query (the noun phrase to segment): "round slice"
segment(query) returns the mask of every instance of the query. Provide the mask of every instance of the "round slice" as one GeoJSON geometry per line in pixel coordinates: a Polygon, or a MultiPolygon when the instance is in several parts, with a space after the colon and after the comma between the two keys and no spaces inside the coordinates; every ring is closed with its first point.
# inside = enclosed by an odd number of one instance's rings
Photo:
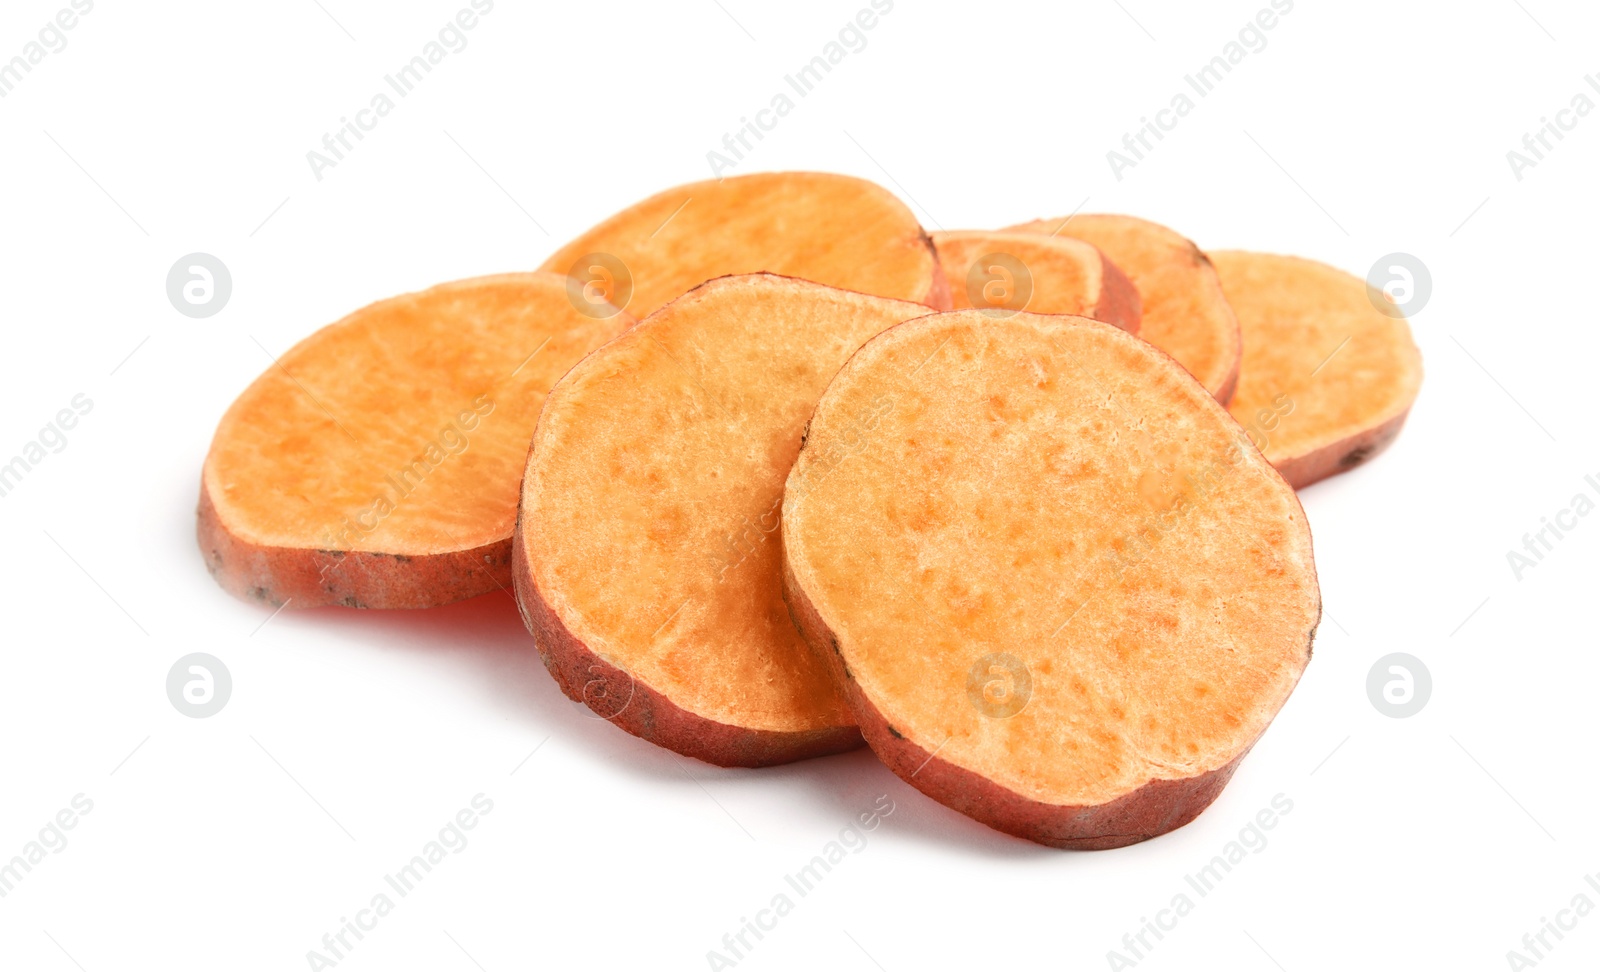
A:
{"type": "Polygon", "coordinates": [[[1380,312],[1363,280],[1323,264],[1296,257],[1225,250],[1211,255],[1229,300],[1238,315],[1244,339],[1244,358],[1238,391],[1229,408],[1285,479],[1297,488],[1358,466],[1395,440],[1421,387],[1423,365],[1406,320],[1395,310],[1380,312]]]}
{"type": "Polygon", "coordinates": [[[1142,299],[1141,336],[1172,356],[1225,405],[1233,396],[1240,370],[1241,344],[1239,325],[1205,254],[1186,238],[1159,224],[1129,216],[1089,214],[1057,219],[1038,220],[1009,230],[1080,239],[1097,247],[1130,278],[1142,299]]]}
{"type": "Polygon", "coordinates": [[[1141,308],[1139,294],[1127,277],[1095,247],[1080,240],[1029,233],[978,231],[936,232],[931,236],[951,290],[952,306],[956,309],[977,308],[998,316],[1021,310],[1052,314],[1069,314],[1099,319],[1136,335],[1140,329],[1141,308]]]}
{"type": "Polygon", "coordinates": [[[720,765],[767,765],[858,747],[861,736],[823,666],[804,648],[782,599],[779,517],[784,479],[800,447],[803,426],[829,380],[857,346],[890,326],[929,311],[919,304],[876,298],[772,274],[715,279],[671,303],[575,367],[550,394],[528,458],[515,551],[517,597],[546,664],[568,696],[634,734],[674,751],[720,765]]]}
{"type": "Polygon", "coordinates": [[[809,644],[831,667],[869,744],[892,770],[927,795],[998,830],[1058,847],[1105,848],[1141,841],[1189,822],[1213,800],[1294,688],[1309,658],[1321,607],[1307,522],[1293,491],[1245,438],[1224,409],[1164,354],[1125,332],[1085,318],[1021,314],[1001,320],[969,310],[926,317],[892,329],[863,347],[831,383],[811,420],[805,445],[787,481],[782,523],[789,608],[809,644]]]}
{"type": "Polygon", "coordinates": [[[223,587],[237,595],[296,608],[333,604],[369,608],[423,608],[509,587],[511,543],[521,471],[540,407],[549,389],[578,359],[633,324],[631,318],[612,309],[608,317],[579,312],[568,297],[565,278],[551,274],[508,274],[454,282],[372,304],[321,330],[282,354],[228,409],[218,428],[203,470],[197,533],[208,568],[223,587]]]}
{"type": "Polygon", "coordinates": [[[611,301],[641,318],[706,280],[728,275],[769,271],[859,292],[924,303],[939,310],[950,307],[947,287],[930,243],[912,212],[892,194],[869,181],[827,173],[786,172],[753,174],[684,185],[659,193],[609,218],[553,254],[540,269],[568,275],[574,287],[611,301]]]}

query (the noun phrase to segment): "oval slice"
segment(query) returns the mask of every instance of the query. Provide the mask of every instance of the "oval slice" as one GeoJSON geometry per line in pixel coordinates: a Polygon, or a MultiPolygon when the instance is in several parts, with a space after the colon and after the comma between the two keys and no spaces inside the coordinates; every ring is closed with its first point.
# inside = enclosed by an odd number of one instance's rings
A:
{"type": "Polygon", "coordinates": [[[1229,408],[1285,479],[1298,488],[1355,467],[1386,447],[1398,436],[1423,381],[1421,358],[1405,318],[1397,311],[1379,312],[1363,280],[1323,264],[1296,257],[1225,250],[1211,255],[1228,298],[1238,315],[1244,339],[1244,359],[1238,391],[1229,408]]]}
{"type": "Polygon", "coordinates": [[[959,231],[937,232],[931,236],[951,290],[953,309],[981,309],[1000,315],[1022,310],[1038,313],[1078,315],[1100,320],[1136,334],[1140,331],[1141,306],[1139,295],[1129,279],[1095,247],[1077,239],[1016,232],[959,231]]]}
{"type": "Polygon", "coordinates": [[[921,304],[876,298],[772,274],[716,279],[682,296],[582,362],[551,391],[528,457],[515,550],[517,597],[545,662],[567,695],[630,732],[669,749],[720,765],[762,766],[858,747],[861,736],[825,670],[803,646],[783,603],[778,531],[783,481],[800,447],[803,427],[828,381],[856,347],[890,326],[928,312],[921,304]]]}
{"type": "Polygon", "coordinates": [[[1103,848],[1133,843],[1186,824],[1211,802],[1292,691],[1307,662],[1321,608],[1308,525],[1293,491],[1244,437],[1224,409],[1166,355],[1121,330],[1083,318],[1021,314],[1002,320],[965,310],[899,325],[865,345],[837,375],[820,402],[786,487],[782,525],[790,611],[815,652],[829,663],[869,744],[894,772],[931,797],[998,830],[1057,847],[1103,848]]]}
{"type": "Polygon", "coordinates": [[[510,587],[511,544],[521,471],[544,395],[575,362],[633,323],[625,313],[600,318],[579,313],[569,300],[563,276],[523,273],[463,280],[372,304],[321,330],[282,354],[228,409],[217,429],[203,472],[198,517],[198,538],[210,572],[230,592],[276,605],[420,609],[510,587]]]}
{"type": "Polygon", "coordinates": [[[948,290],[929,241],[912,212],[886,189],[864,180],[827,173],[787,172],[753,174],[684,185],[659,193],[607,219],[552,255],[540,269],[569,275],[577,288],[585,288],[642,318],[702,282],[725,275],[773,272],[864,293],[924,303],[941,310],[950,307],[948,290]]]}
{"type": "Polygon", "coordinates": [[[1142,298],[1141,336],[1173,357],[1225,405],[1233,396],[1239,374],[1241,350],[1240,327],[1205,254],[1186,238],[1159,224],[1124,215],[1082,214],[1060,219],[1040,220],[1010,228],[1019,231],[1080,239],[1097,247],[1130,278],[1142,298]]]}

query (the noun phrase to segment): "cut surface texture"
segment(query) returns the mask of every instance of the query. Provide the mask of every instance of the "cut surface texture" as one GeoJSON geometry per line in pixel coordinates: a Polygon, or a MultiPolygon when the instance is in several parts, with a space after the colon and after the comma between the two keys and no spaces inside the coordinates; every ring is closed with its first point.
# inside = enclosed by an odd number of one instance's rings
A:
{"type": "Polygon", "coordinates": [[[233,403],[220,422],[202,473],[198,536],[208,567],[223,587],[240,596],[297,608],[333,604],[373,608],[424,608],[510,587],[511,538],[528,444],[547,390],[580,358],[633,323],[624,313],[603,319],[579,313],[569,300],[563,276],[521,273],[462,280],[372,304],[325,328],[285,352],[233,403]]]}
{"type": "Polygon", "coordinates": [[[773,272],[864,293],[924,303],[939,310],[949,308],[949,295],[931,244],[911,211],[887,190],[864,180],[827,173],[788,172],[754,174],[685,185],[657,194],[607,219],[558,251],[540,268],[616,290],[607,297],[620,304],[626,288],[632,287],[625,308],[640,319],[702,282],[725,275],[773,272]]]}
{"type": "Polygon", "coordinates": [[[1397,436],[1421,387],[1423,363],[1405,318],[1380,312],[1369,297],[1366,281],[1326,265],[1297,257],[1232,251],[1211,254],[1230,303],[1238,314],[1244,339],[1244,357],[1238,391],[1229,408],[1285,479],[1298,488],[1355,467],[1389,445],[1397,436]]]}
{"type": "Polygon", "coordinates": [[[1039,220],[1009,229],[1083,240],[1099,248],[1132,281],[1142,299],[1141,336],[1169,354],[1202,383],[1220,402],[1227,403],[1233,395],[1240,369],[1241,341],[1239,324],[1205,254],[1186,238],[1159,224],[1124,215],[1085,214],[1059,219],[1039,220]]]}
{"type": "Polygon", "coordinates": [[[1320,608],[1309,530],[1296,496],[1217,402],[1164,354],[1125,332],[1085,318],[1020,314],[1002,320],[965,310],[930,316],[895,327],[862,347],[831,383],[809,425],[806,443],[787,481],[782,521],[789,608],[811,648],[830,665],[869,744],[896,774],[935,799],[1001,831],[1056,847],[1103,848],[1136,842],[1185,824],[1209,804],[1287,698],[1307,663],[1320,608]]]}
{"type": "Polygon", "coordinates": [[[550,394],[529,454],[515,549],[517,597],[546,664],[567,695],[634,734],[674,751],[720,765],[766,765],[857,747],[861,736],[823,666],[805,649],[783,603],[778,529],[783,485],[815,402],[843,362],[866,340],[899,322],[930,312],[922,305],[848,292],[789,278],[765,274],[714,279],[670,304],[576,366],[550,394]]]}
{"type": "Polygon", "coordinates": [[[931,236],[950,287],[953,309],[986,309],[998,315],[1023,310],[1037,313],[1078,315],[1104,321],[1132,333],[1139,333],[1141,312],[1140,295],[1126,276],[1094,246],[1077,239],[1016,232],[960,231],[935,233],[931,236]]]}

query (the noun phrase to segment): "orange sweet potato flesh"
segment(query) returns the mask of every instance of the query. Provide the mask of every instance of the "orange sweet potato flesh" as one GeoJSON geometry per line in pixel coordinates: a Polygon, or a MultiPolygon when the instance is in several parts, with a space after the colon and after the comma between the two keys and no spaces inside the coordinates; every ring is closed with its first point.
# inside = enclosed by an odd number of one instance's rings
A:
{"type": "Polygon", "coordinates": [[[890,192],[868,181],[829,173],[786,172],[753,174],[684,185],[657,194],[610,217],[552,255],[540,269],[588,279],[578,259],[599,252],[619,259],[631,278],[631,296],[625,308],[640,319],[704,281],[726,275],[771,272],[870,294],[924,303],[941,310],[949,307],[949,294],[932,246],[912,212],[890,192]]]}
{"type": "Polygon", "coordinates": [[[1238,314],[1245,345],[1239,387],[1229,409],[1288,481],[1298,488],[1355,467],[1388,446],[1397,436],[1421,387],[1422,361],[1405,318],[1381,314],[1369,300],[1366,282],[1330,266],[1296,257],[1223,250],[1211,255],[1229,301],[1238,314]]]}
{"type": "Polygon", "coordinates": [[[931,237],[950,286],[952,309],[975,308],[1001,314],[1017,310],[1083,316],[1107,322],[1136,335],[1140,330],[1141,298],[1130,280],[1095,246],[1073,238],[1029,233],[982,231],[935,232],[931,237]]]}
{"type": "Polygon", "coordinates": [[[1187,823],[1210,803],[1290,694],[1308,660],[1321,609],[1309,529],[1295,494],[1212,397],[1166,355],[1118,329],[1079,317],[1020,314],[1002,320],[967,310],[926,317],[890,329],[857,352],[822,396],[787,484],[782,514],[787,594],[792,615],[814,652],[827,661],[869,743],[891,769],[927,795],[998,830],[1058,847],[1106,848],[1140,841],[1187,823]]]}
{"type": "Polygon", "coordinates": [[[894,324],[930,312],[924,305],[854,293],[767,274],[718,278],[677,299],[583,361],[550,392],[528,459],[515,545],[517,598],[545,663],[566,693],[627,731],[671,750],[719,765],[762,766],[859,747],[862,738],[824,668],[804,647],[783,602],[777,528],[784,479],[800,447],[802,429],[829,379],[861,343],[894,324]]]}
{"type": "Polygon", "coordinates": [[[1132,280],[1142,299],[1141,336],[1173,357],[1225,405],[1233,397],[1239,373],[1241,352],[1239,325],[1205,254],[1185,237],[1159,224],[1125,215],[1082,214],[1060,219],[1046,219],[1016,226],[1009,230],[1081,239],[1097,247],[1132,280]]]}
{"type": "Polygon", "coordinates": [[[209,569],[223,587],[240,596],[297,608],[331,604],[372,608],[422,608],[510,587],[511,538],[526,447],[547,391],[578,359],[634,323],[625,313],[603,319],[579,313],[568,299],[565,277],[520,273],[463,280],[372,304],[315,333],[283,354],[235,401],[221,420],[203,469],[197,536],[209,569]]]}

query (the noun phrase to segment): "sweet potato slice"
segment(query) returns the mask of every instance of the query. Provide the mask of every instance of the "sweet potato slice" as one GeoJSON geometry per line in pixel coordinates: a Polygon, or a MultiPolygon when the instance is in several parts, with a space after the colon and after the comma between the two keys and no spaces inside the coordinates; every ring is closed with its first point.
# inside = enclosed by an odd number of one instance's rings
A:
{"type": "Polygon", "coordinates": [[[950,288],[953,309],[974,308],[1000,314],[1018,311],[1085,316],[1110,323],[1131,333],[1139,333],[1141,312],[1140,295],[1126,276],[1094,246],[1077,239],[1031,233],[979,231],[934,232],[931,236],[950,288]]]}
{"type": "Polygon", "coordinates": [[[788,478],[782,512],[786,592],[795,622],[842,687],[869,744],[894,772],[931,797],[996,829],[1055,847],[1105,848],[1141,841],[1187,823],[1211,802],[1286,699],[1306,666],[1321,607],[1308,526],[1295,494],[1198,383],[1154,347],[1113,327],[1079,317],[1020,314],[1003,319],[965,310],[908,321],[864,345],[830,384],[809,425],[805,444],[788,478]]]}
{"type": "Polygon", "coordinates": [[[203,470],[197,533],[207,565],[222,586],[237,595],[295,608],[334,604],[370,608],[422,608],[509,587],[511,543],[520,473],[546,391],[581,357],[633,323],[625,313],[603,318],[574,308],[561,275],[521,273],[462,280],[372,304],[315,333],[280,356],[231,406],[220,422],[203,470]]]}
{"type": "Polygon", "coordinates": [[[1237,395],[1228,407],[1287,481],[1297,488],[1358,466],[1395,440],[1422,385],[1422,360],[1405,318],[1381,313],[1370,300],[1365,281],[1323,264],[1292,256],[1226,251],[1211,255],[1231,305],[1238,314],[1244,341],[1244,358],[1237,395]]]}
{"type": "Polygon", "coordinates": [[[864,180],[828,173],[786,172],[753,174],[684,185],[657,194],[614,215],[557,251],[540,267],[607,290],[612,300],[641,318],[704,281],[726,275],[766,272],[788,275],[859,292],[925,303],[939,310],[950,307],[946,284],[930,243],[912,212],[887,190],[864,180]]]}
{"type": "Polygon", "coordinates": [[[1204,253],[1183,236],[1163,226],[1130,216],[1086,214],[1059,219],[1040,220],[1010,228],[1019,231],[1075,238],[1095,245],[1130,278],[1142,298],[1141,336],[1172,356],[1224,404],[1232,399],[1239,374],[1241,351],[1239,324],[1204,253]]]}
{"type": "Polygon", "coordinates": [[[679,298],[585,360],[553,389],[536,431],[525,476],[514,556],[517,597],[546,664],[567,695],[634,734],[674,751],[720,765],[769,765],[858,747],[861,736],[825,670],[804,647],[782,600],[777,528],[784,479],[799,449],[802,429],[827,382],[858,345],[896,323],[930,312],[925,306],[848,292],[790,278],[764,274],[716,279],[679,298]]]}

